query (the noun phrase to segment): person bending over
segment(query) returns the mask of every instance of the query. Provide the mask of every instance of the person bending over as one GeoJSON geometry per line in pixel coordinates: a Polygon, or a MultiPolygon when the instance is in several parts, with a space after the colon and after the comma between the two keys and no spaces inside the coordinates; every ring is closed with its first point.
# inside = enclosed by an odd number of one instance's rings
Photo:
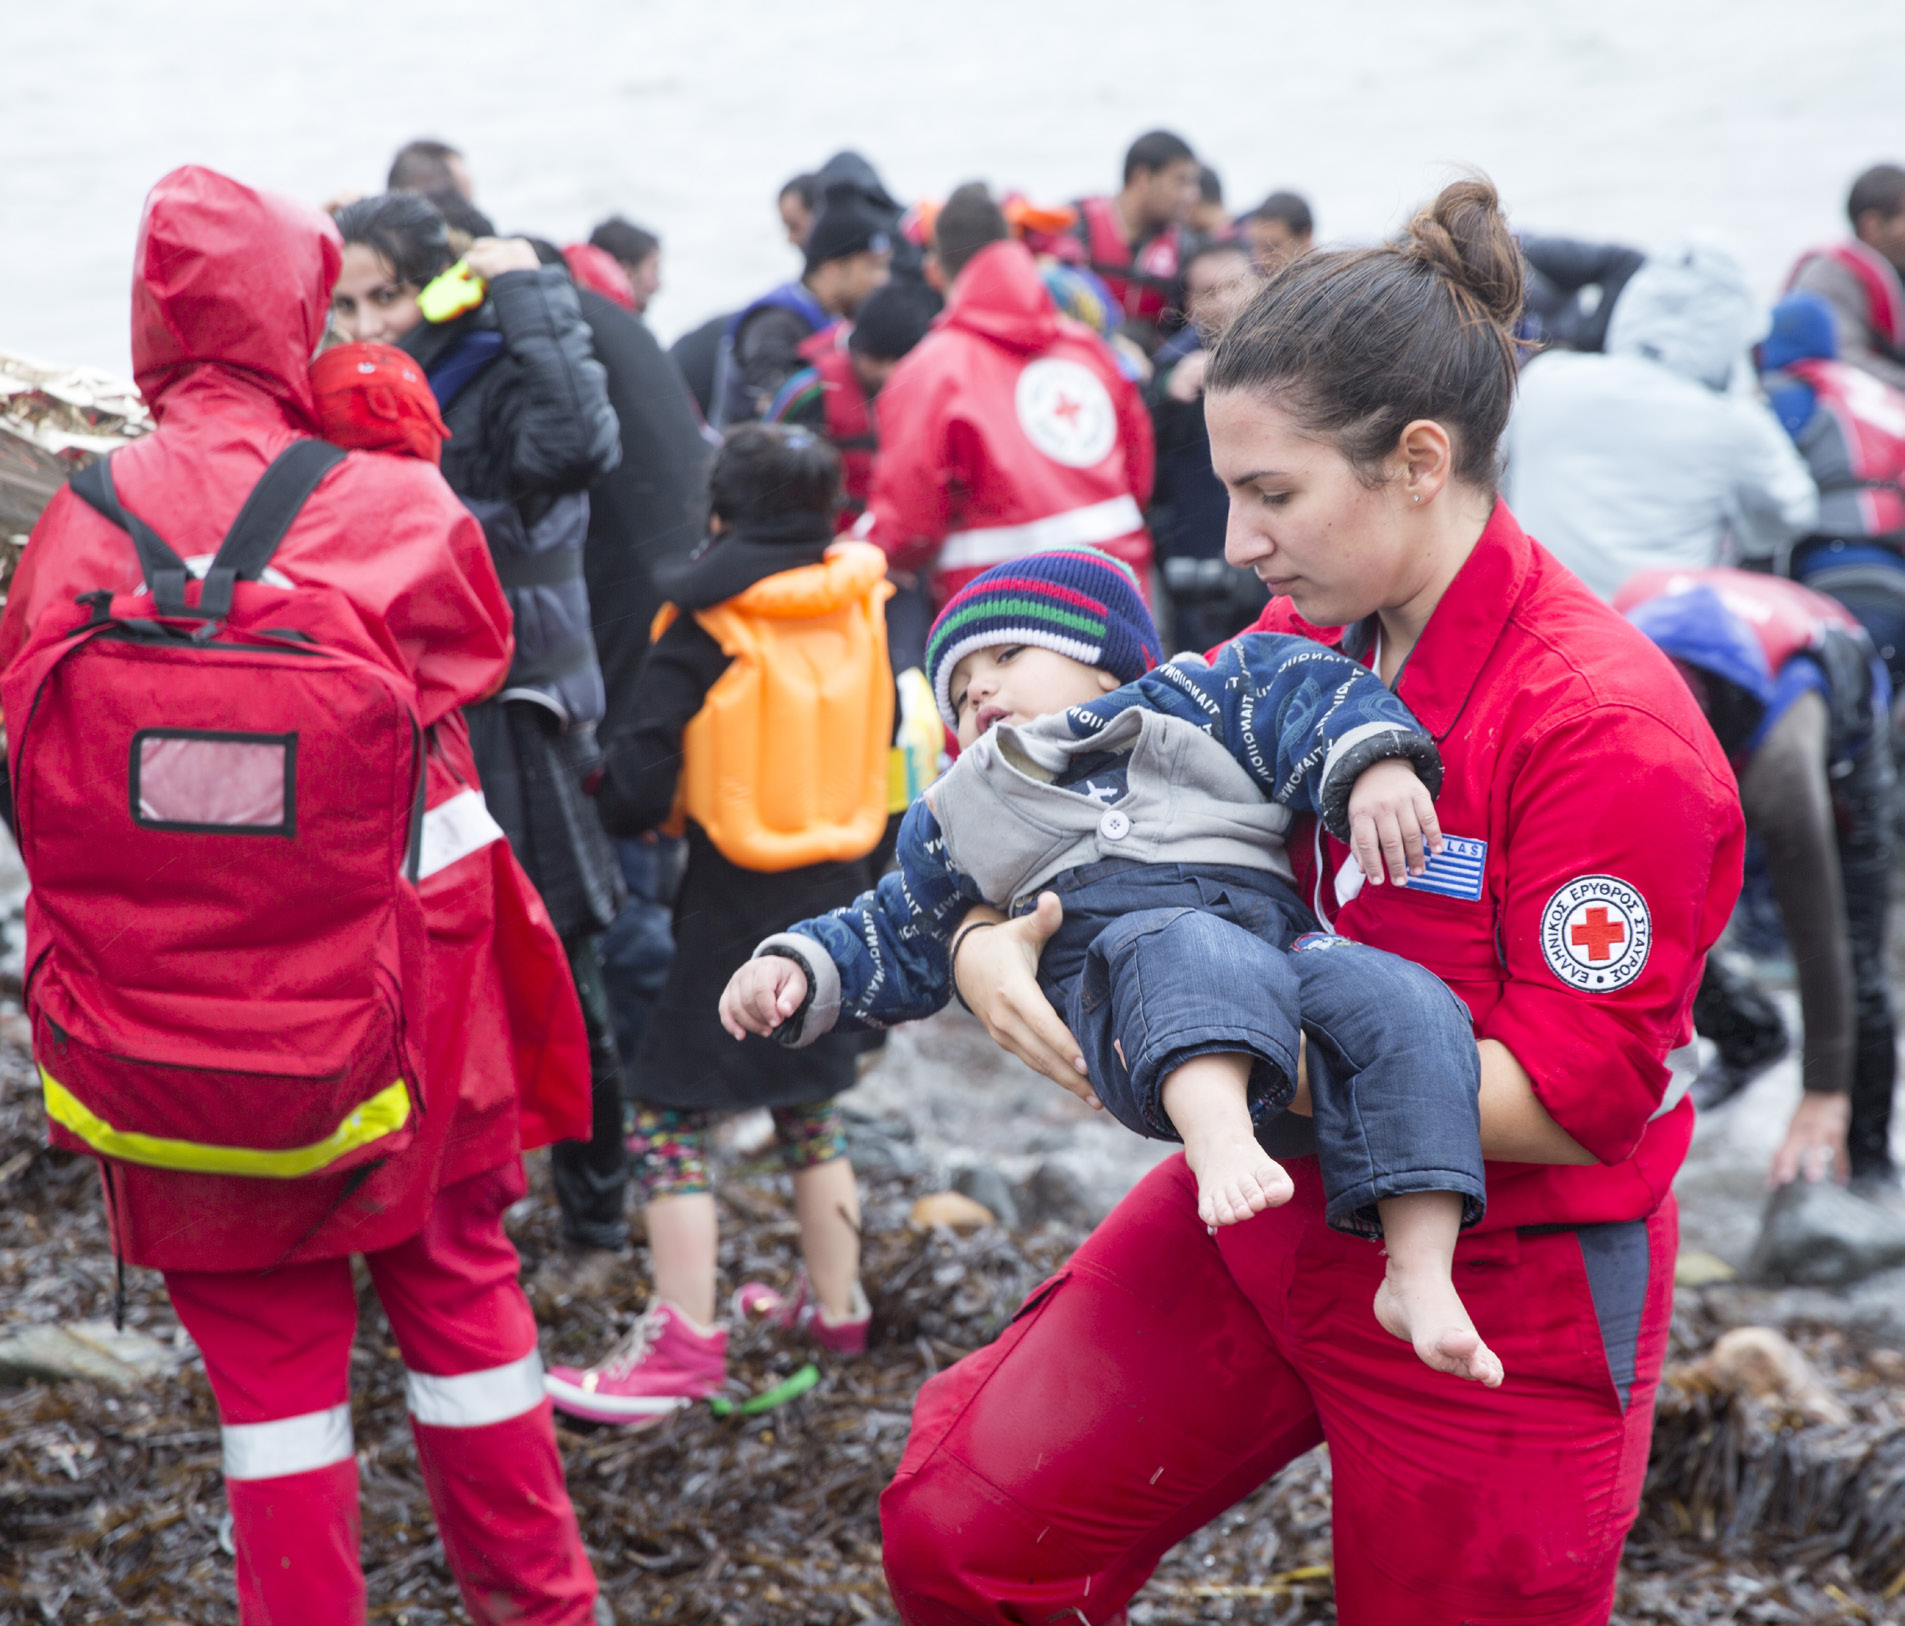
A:
{"type": "Polygon", "coordinates": [[[1434,743],[1378,678],[1345,657],[1291,635],[1257,635],[1227,646],[1213,665],[1189,656],[1159,668],[1160,642],[1128,566],[1081,546],[1047,551],[983,572],[947,605],[928,640],[929,673],[942,714],[964,748],[960,760],[906,816],[895,871],[849,906],[767,938],[728,983],[720,1014],[731,1035],[771,1033],[799,1047],[841,1024],[883,1026],[940,1010],[951,995],[957,923],[977,901],[1021,915],[1062,895],[1064,921],[1040,963],[1041,980],[1083,1041],[1097,1098],[1139,1134],[1183,1141],[1206,1226],[1236,1225],[1292,1197],[1292,1180],[1258,1143],[1255,1131],[1293,1098],[1303,1030],[1332,1226],[1385,1239],[1389,1261],[1376,1316],[1435,1369],[1498,1386],[1503,1367],[1479,1337],[1450,1280],[1457,1233],[1484,1212],[1475,1055],[1464,1008],[1435,977],[1400,959],[1321,932],[1295,891],[1283,836],[1294,812],[1313,811],[1354,846],[1367,877],[1403,885],[1441,843],[1430,796],[1442,770],[1434,743]]]}

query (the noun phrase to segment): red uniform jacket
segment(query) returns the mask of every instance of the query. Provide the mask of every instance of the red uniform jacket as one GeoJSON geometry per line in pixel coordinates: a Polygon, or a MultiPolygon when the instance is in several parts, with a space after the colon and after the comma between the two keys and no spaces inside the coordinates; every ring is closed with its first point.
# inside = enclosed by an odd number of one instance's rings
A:
{"type": "Polygon", "coordinates": [[[844,525],[855,523],[866,508],[878,443],[873,406],[853,365],[847,342],[852,326],[838,323],[803,342],[799,350],[818,376],[821,385],[826,439],[839,451],[842,461],[842,508],[840,518],[844,525]]]}
{"type": "MultiPolygon", "coordinates": [[[[1691,999],[1740,887],[1744,830],[1733,773],[1688,690],[1664,656],[1527,536],[1499,503],[1476,549],[1444,596],[1400,673],[1396,691],[1438,741],[1446,771],[1437,812],[1449,849],[1411,886],[1355,886],[1348,850],[1324,835],[1290,843],[1306,898],[1342,934],[1403,955],[1435,972],[1470,1006],[1477,1038],[1501,1041],[1530,1075],[1543,1108],[1599,1162],[1594,1166],[1490,1164],[1486,1228],[1631,1220],[1650,1214],[1667,1194],[1691,1139],[1691,999]]],[[[1253,629],[1305,633],[1336,644],[1339,631],[1310,627],[1279,597],[1253,629]]]]}
{"type": "Polygon", "coordinates": [[[1087,265],[1105,281],[1126,320],[1158,323],[1176,299],[1183,247],[1183,229],[1175,223],[1134,246],[1125,241],[1115,200],[1104,195],[1080,200],[1077,236],[1084,245],[1087,265]]]}
{"type": "Polygon", "coordinates": [[[963,269],[933,330],[895,369],[879,396],[880,443],[867,513],[855,533],[880,545],[898,570],[932,569],[935,600],[941,605],[971,577],[992,565],[1053,546],[1092,543],[1133,565],[1144,580],[1153,551],[1141,510],[1151,495],[1154,459],[1151,424],[1137,392],[1097,336],[1058,312],[1026,247],[1007,240],[984,248],[963,269]]]}
{"type": "MultiPolygon", "coordinates": [[[[456,1106],[431,1115],[409,1150],[363,1174],[282,1182],[113,1165],[111,1217],[122,1257],[155,1268],[242,1270],[389,1246],[417,1230],[441,1179],[493,1164],[517,1151],[517,1081],[544,1091],[540,1128],[586,1133],[588,1056],[572,988],[550,992],[535,924],[541,908],[520,877],[495,877],[507,845],[478,844],[421,883],[431,942],[426,1098],[456,1106]],[[492,903],[464,884],[486,852],[492,903]],[[523,996],[542,1003],[527,1019],[516,1007],[523,996]]],[[[308,373],[341,257],[335,230],[318,214],[191,166],[161,180],[147,201],[135,257],[132,350],[137,380],[160,428],[113,459],[119,496],[188,559],[213,553],[252,487],[278,452],[318,427],[308,373]]],[[[421,720],[435,732],[426,797],[426,839],[444,801],[475,782],[456,709],[494,690],[512,658],[508,611],[480,527],[427,462],[356,452],[322,481],[274,556],[273,567],[291,580],[323,578],[348,594],[371,636],[415,685],[421,720]]],[[[128,537],[76,497],[60,492],[35,527],[0,622],[0,666],[14,658],[41,615],[96,587],[135,591],[142,573],[128,537]]]]}

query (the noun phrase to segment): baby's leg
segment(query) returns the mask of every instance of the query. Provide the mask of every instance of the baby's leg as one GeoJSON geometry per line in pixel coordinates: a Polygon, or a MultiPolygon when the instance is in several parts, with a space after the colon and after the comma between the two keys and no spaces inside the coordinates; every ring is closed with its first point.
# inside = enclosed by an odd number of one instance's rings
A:
{"type": "Polygon", "coordinates": [[[1287,1176],[1255,1141],[1253,1122],[1286,1103],[1293,1088],[1296,1050],[1296,979],[1283,952],[1229,920],[1191,906],[1134,910],[1105,927],[1090,943],[1081,973],[1062,1007],[1087,1056],[1095,1090],[1113,1115],[1142,1134],[1182,1140],[1200,1185],[1200,1213],[1208,1225],[1235,1223],[1290,1197],[1293,1188],[1287,1176]]]}
{"type": "Polygon", "coordinates": [[[1501,1365],[1481,1341],[1451,1282],[1453,1253],[1463,1221],[1480,1219],[1486,1197],[1479,1137],[1479,1058],[1466,1010],[1441,982],[1421,967],[1375,949],[1338,938],[1298,938],[1289,957],[1300,983],[1316,1132],[1329,1221],[1336,1228],[1383,1236],[1389,1268],[1374,1309],[1384,1328],[1412,1343],[1425,1364],[1493,1386],[1501,1381],[1501,1365]]]}
{"type": "Polygon", "coordinates": [[[1433,1368],[1495,1387],[1503,1382],[1503,1365],[1479,1336],[1452,1282],[1453,1251],[1460,1229],[1464,1199],[1453,1191],[1425,1191],[1380,1199],[1377,1205],[1383,1225],[1387,1263],[1385,1279],[1374,1300],[1375,1315],[1388,1332],[1413,1344],[1420,1359],[1433,1368]]]}
{"type": "Polygon", "coordinates": [[[1231,1225],[1289,1200],[1294,1190],[1290,1177],[1257,1143],[1247,1101],[1248,1083],[1256,1058],[1241,1053],[1211,1053],[1193,1057],[1177,1067],[1162,1083],[1161,1104],[1184,1143],[1187,1162],[1198,1179],[1199,1216],[1207,1226],[1231,1225]]]}

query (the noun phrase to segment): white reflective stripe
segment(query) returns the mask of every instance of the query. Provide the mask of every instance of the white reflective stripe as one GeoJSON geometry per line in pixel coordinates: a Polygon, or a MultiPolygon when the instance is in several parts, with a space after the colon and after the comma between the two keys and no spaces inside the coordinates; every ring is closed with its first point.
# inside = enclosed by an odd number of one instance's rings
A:
{"type": "Polygon", "coordinates": [[[1670,1071],[1670,1079],[1660,1107],[1650,1116],[1650,1121],[1662,1117],[1677,1107],[1699,1077],[1700,1069],[1699,1044],[1697,1040],[1670,1051],[1664,1060],[1670,1071]]]}
{"type": "Polygon", "coordinates": [[[535,1409],[544,1399],[543,1368],[538,1351],[531,1350],[524,1358],[506,1365],[458,1376],[434,1376],[406,1370],[407,1407],[418,1422],[437,1427],[472,1428],[503,1422],[535,1409]]]}
{"type": "Polygon", "coordinates": [[[465,857],[502,838],[504,833],[489,812],[481,792],[473,788],[463,791],[423,813],[419,878],[427,878],[465,857]]]}
{"type": "Polygon", "coordinates": [[[349,1406],[347,1402],[328,1409],[265,1423],[222,1426],[223,1474],[229,1480],[263,1480],[299,1474],[350,1460],[355,1449],[349,1406]]]}
{"type": "Polygon", "coordinates": [[[949,534],[934,566],[941,570],[990,566],[1050,548],[1112,541],[1143,529],[1143,517],[1135,501],[1129,494],[1024,524],[970,530],[949,534]]]}

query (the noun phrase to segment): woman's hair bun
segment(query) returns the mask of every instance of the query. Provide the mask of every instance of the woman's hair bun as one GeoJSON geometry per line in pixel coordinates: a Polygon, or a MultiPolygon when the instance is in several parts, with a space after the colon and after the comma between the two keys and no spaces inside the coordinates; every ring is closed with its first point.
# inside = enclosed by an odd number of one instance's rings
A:
{"type": "Polygon", "coordinates": [[[1398,247],[1405,255],[1442,273],[1456,289],[1469,295],[1487,316],[1504,329],[1511,329],[1521,315],[1524,292],[1522,259],[1492,183],[1480,176],[1471,176],[1447,185],[1428,206],[1416,213],[1398,247]]]}

